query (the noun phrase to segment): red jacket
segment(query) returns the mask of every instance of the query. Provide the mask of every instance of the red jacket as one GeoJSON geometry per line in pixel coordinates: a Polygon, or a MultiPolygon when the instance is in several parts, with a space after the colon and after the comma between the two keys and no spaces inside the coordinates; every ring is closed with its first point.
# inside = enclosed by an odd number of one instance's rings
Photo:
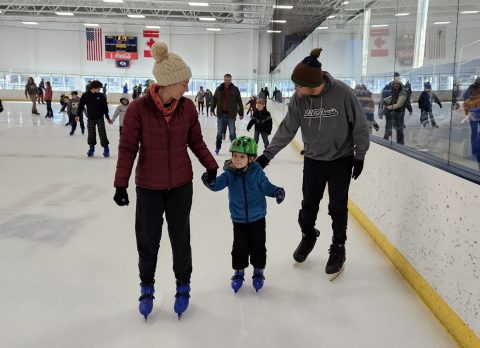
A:
{"type": "Polygon", "coordinates": [[[114,183],[115,187],[127,187],[135,158],[139,150],[139,156],[136,168],[136,177],[135,182],[137,186],[148,189],[162,190],[175,188],[191,182],[193,178],[192,165],[187,150],[188,146],[206,169],[217,169],[218,165],[203,140],[202,134],[197,112],[194,103],[189,99],[181,97],[168,125],[148,92],[144,97],[134,100],[129,106],[126,112],[119,144],[119,151],[114,183]]]}
{"type": "Polygon", "coordinates": [[[51,86],[50,88],[46,87],[45,89],[44,98],[45,101],[52,101],[53,92],[51,86]]]}

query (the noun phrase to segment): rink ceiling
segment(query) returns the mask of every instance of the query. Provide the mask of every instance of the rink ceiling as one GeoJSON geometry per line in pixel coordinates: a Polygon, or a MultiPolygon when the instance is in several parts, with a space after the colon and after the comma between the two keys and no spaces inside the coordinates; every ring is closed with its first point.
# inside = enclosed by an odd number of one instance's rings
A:
{"type": "MultiPolygon", "coordinates": [[[[179,322],[173,312],[174,281],[168,240],[162,240],[157,272],[157,290],[153,314],[146,324],[137,312],[138,296],[137,260],[133,228],[135,199],[133,187],[129,188],[131,205],[123,209],[116,206],[112,200],[118,130],[116,126],[107,128],[112,150],[112,158],[86,158],[86,139],[80,135],[68,136],[64,118],[56,113],[53,122],[29,115],[29,103],[5,103],[7,112],[2,113],[0,120],[0,156],[2,167],[0,210],[0,274],[2,278],[0,297],[2,305],[0,347],[129,347],[140,344],[157,344],[168,347],[208,346],[212,347],[243,346],[290,347],[294,345],[309,347],[456,347],[452,339],[354,220],[350,218],[346,271],[334,282],[329,282],[324,273],[331,230],[324,200],[317,222],[322,234],[312,255],[304,264],[295,264],[291,256],[300,236],[296,220],[301,197],[301,158],[293,148],[286,148],[265,171],[273,183],[286,188],[286,201],[281,206],[268,199],[267,244],[268,253],[265,288],[256,295],[250,283],[251,269],[247,270],[245,285],[236,296],[230,289],[232,228],[229,216],[226,192],[211,193],[200,184],[201,166],[194,157],[194,198],[191,218],[194,267],[191,306],[179,322]]],[[[201,121],[205,139],[210,148],[214,142],[215,120],[202,116],[201,121]]],[[[240,134],[247,134],[245,120],[237,123],[240,134]]],[[[216,160],[220,164],[228,157],[224,150],[216,160]]]]}

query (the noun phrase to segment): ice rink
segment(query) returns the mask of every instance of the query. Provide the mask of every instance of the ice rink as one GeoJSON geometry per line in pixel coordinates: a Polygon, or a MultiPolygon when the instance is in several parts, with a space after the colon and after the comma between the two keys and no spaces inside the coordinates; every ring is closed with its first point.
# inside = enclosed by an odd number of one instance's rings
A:
{"type": "MultiPolygon", "coordinates": [[[[291,256],[300,239],[297,217],[301,199],[302,158],[292,146],[283,150],[265,170],[270,181],[286,189],[286,200],[280,205],[268,198],[266,279],[264,288],[257,294],[251,286],[252,267],[247,270],[244,287],[236,294],[230,289],[232,226],[228,210],[227,191],[213,193],[204,188],[199,178],[204,170],[194,156],[194,197],[191,218],[193,261],[192,289],[189,309],[179,322],[173,310],[175,288],[168,235],[164,233],[158,261],[154,310],[146,323],[138,311],[139,285],[134,227],[135,201],[133,174],[129,191],[131,204],[127,207],[117,207],[112,199],[114,194],[113,181],[117,156],[118,125],[107,126],[112,157],[103,159],[99,145],[94,158],[86,158],[87,140],[79,131],[70,137],[65,116],[58,114],[59,104],[53,104],[55,119],[45,119],[45,106],[39,106],[40,116],[31,116],[30,103],[4,102],[5,111],[0,116],[0,309],[0,347],[250,347],[402,348],[407,347],[429,348],[456,347],[455,342],[353,218],[349,219],[346,270],[331,283],[324,272],[331,235],[330,218],[327,213],[327,196],[322,202],[317,224],[321,235],[313,252],[304,264],[296,264],[291,256]]],[[[217,120],[200,115],[204,139],[213,152],[217,120]]],[[[220,168],[228,157],[228,140],[216,158],[220,168]]],[[[246,135],[247,120],[237,121],[238,135],[246,135]]],[[[363,184],[361,177],[351,185],[363,184]]]]}

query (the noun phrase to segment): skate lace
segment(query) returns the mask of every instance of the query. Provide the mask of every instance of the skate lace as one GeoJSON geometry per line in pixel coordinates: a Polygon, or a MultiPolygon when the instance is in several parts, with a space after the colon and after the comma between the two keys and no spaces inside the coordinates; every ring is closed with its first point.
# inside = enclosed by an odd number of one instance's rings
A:
{"type": "Polygon", "coordinates": [[[154,294],[143,294],[139,297],[139,301],[142,301],[144,299],[149,298],[153,299],[156,298],[152,295],[154,294]]]}

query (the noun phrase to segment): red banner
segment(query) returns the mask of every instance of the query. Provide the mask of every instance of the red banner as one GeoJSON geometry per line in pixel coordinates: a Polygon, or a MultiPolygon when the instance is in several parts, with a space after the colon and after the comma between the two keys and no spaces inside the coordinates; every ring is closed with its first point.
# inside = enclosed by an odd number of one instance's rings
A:
{"type": "Polygon", "coordinates": [[[106,59],[125,60],[134,60],[138,59],[138,53],[136,52],[105,52],[105,57],[106,59]]]}
{"type": "Polygon", "coordinates": [[[149,37],[154,38],[159,38],[159,31],[157,30],[144,30],[143,33],[143,37],[145,38],[149,37]]]}

